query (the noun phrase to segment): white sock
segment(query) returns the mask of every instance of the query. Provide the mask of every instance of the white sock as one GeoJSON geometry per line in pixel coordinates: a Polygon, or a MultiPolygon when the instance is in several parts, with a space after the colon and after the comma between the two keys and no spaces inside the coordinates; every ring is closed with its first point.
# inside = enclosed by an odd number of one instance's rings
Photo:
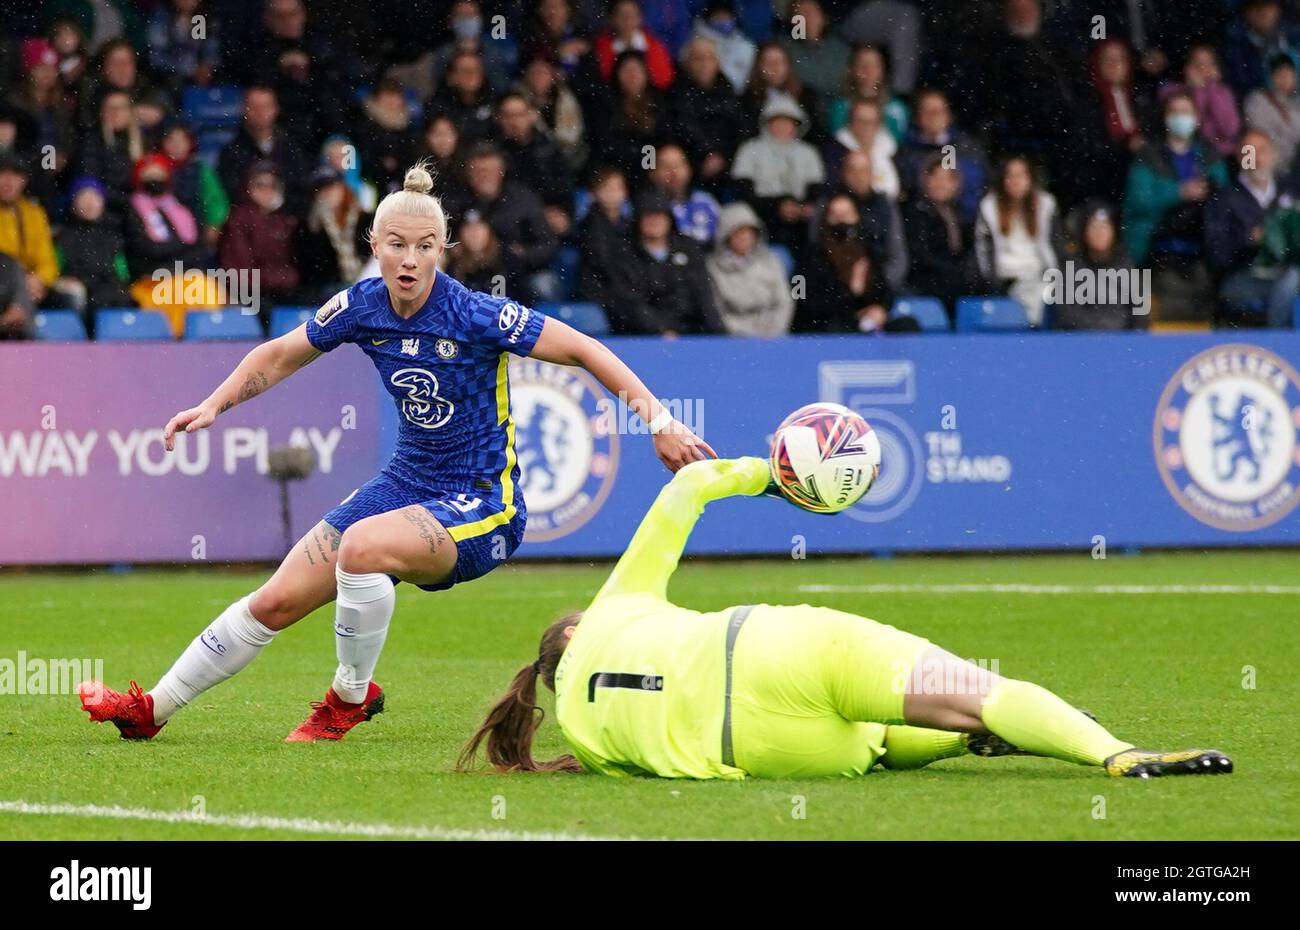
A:
{"type": "Polygon", "coordinates": [[[274,637],[277,632],[268,628],[254,618],[248,608],[250,597],[246,596],[225,609],[202,634],[196,637],[150,692],[154,702],[154,719],[156,724],[162,724],[177,710],[191,702],[197,695],[228,679],[247,666],[274,637]]]}
{"type": "Polygon", "coordinates": [[[364,701],[372,675],[383,647],[395,605],[395,593],[393,581],[384,573],[351,574],[338,567],[336,571],[337,587],[336,614],[336,651],[339,663],[332,687],[341,700],[355,705],[364,701]]]}

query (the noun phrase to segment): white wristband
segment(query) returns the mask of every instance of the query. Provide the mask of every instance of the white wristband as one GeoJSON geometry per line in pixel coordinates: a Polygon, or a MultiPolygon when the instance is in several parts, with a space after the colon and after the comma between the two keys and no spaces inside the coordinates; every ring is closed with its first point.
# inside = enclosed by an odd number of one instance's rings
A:
{"type": "Polygon", "coordinates": [[[652,418],[647,425],[651,434],[658,434],[664,431],[674,420],[673,416],[666,407],[661,406],[660,412],[652,418]]]}

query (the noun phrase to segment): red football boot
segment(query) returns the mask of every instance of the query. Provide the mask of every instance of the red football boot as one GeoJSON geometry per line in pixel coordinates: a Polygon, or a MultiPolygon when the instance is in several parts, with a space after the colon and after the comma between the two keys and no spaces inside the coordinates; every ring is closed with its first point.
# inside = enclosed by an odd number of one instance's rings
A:
{"type": "Polygon", "coordinates": [[[82,707],[90,716],[91,720],[98,723],[111,722],[119,729],[122,739],[133,740],[147,740],[153,738],[165,724],[155,724],[153,698],[144,692],[136,682],[132,680],[127,694],[118,693],[97,681],[85,681],[77,688],[82,707]]]}
{"type": "Polygon", "coordinates": [[[285,738],[285,742],[308,742],[320,740],[339,740],[356,725],[370,719],[384,710],[384,695],[382,689],[375,682],[370,681],[364,702],[353,704],[342,701],[331,686],[323,701],[312,703],[313,710],[310,716],[285,738]]]}

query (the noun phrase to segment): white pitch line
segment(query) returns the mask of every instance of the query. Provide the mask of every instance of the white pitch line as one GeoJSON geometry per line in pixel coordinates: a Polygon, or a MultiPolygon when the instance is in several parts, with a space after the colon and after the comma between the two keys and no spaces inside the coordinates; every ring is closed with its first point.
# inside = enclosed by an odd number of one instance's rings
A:
{"type": "Polygon", "coordinates": [[[1175,594],[1243,594],[1300,595],[1300,586],[1212,584],[1196,585],[1148,585],[1126,584],[1103,585],[1037,584],[891,584],[883,583],[855,585],[829,584],[808,584],[799,586],[798,590],[805,593],[934,593],[938,594],[957,593],[1061,594],[1144,595],[1175,594]]]}
{"type": "Polygon", "coordinates": [[[250,814],[197,816],[188,812],[114,806],[34,803],[19,801],[0,801],[0,814],[8,813],[30,815],[67,816],[225,827],[242,830],[268,830],[308,834],[355,836],[377,839],[492,841],[632,841],[640,839],[634,836],[614,837],[548,832],[497,830],[476,830],[396,824],[329,821],[250,814]]]}

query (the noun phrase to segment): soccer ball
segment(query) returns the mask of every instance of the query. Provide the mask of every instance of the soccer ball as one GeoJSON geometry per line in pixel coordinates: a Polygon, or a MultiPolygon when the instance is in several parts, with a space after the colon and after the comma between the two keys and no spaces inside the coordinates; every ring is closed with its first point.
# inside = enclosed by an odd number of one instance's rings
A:
{"type": "Polygon", "coordinates": [[[807,405],[791,413],[775,431],[770,452],[771,473],[782,496],[803,509],[820,513],[837,513],[853,505],[868,491],[878,474],[881,461],[881,443],[870,425],[857,413],[842,405],[822,402],[807,405]]]}

